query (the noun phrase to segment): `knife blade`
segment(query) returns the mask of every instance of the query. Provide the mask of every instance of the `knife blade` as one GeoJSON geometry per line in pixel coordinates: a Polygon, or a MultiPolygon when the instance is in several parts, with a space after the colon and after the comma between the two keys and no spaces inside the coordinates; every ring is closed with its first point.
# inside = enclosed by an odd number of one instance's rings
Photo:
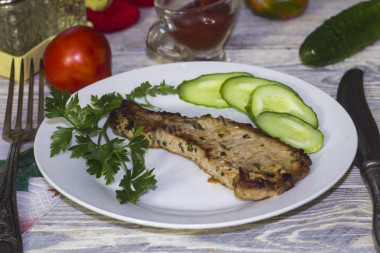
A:
{"type": "Polygon", "coordinates": [[[369,191],[373,204],[373,219],[372,230],[374,244],[377,251],[380,252],[380,134],[376,122],[373,117],[367,102],[363,85],[363,77],[364,75],[362,70],[354,68],[347,71],[343,76],[339,84],[337,96],[337,101],[341,104],[351,117],[355,125],[358,136],[358,149],[353,164],[359,168],[363,181],[369,191]]]}

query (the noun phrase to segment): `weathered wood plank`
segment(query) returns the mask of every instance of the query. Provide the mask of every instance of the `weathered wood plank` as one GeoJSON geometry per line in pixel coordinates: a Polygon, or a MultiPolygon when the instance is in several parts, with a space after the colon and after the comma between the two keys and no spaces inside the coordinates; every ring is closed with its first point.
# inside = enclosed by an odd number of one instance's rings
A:
{"type": "Polygon", "coordinates": [[[311,203],[282,215],[268,220],[229,228],[201,230],[174,230],[146,227],[119,221],[103,216],[88,210],[66,199],[45,216],[32,231],[24,236],[25,247],[32,252],[50,252],[54,250],[91,250],[91,252],[111,251],[116,252],[124,252],[128,250],[139,252],[210,252],[338,252],[374,252],[370,237],[371,221],[371,205],[365,188],[346,189],[332,189],[311,203]]]}
{"type": "MultiPolygon", "coordinates": [[[[202,230],[174,230],[146,227],[120,221],[97,214],[65,198],[31,229],[23,236],[25,252],[303,252],[375,252],[371,236],[371,218],[372,208],[370,199],[366,189],[362,182],[358,169],[354,167],[331,189],[315,200],[301,207],[279,216],[259,222],[229,228],[202,230]]],[[[339,81],[344,72],[350,68],[357,67],[365,71],[365,89],[370,107],[378,124],[380,124],[380,82],[380,41],[343,62],[320,68],[310,68],[303,65],[298,58],[298,49],[304,38],[327,18],[358,2],[354,0],[319,0],[310,2],[309,7],[302,17],[284,22],[272,21],[253,15],[242,1],[240,15],[226,49],[230,61],[266,67],[298,77],[318,87],[334,98],[339,81]]],[[[153,8],[143,8],[141,18],[136,25],[124,31],[107,35],[113,51],[113,74],[169,61],[160,62],[150,57],[145,47],[145,37],[149,27],[156,19],[153,8]]],[[[6,103],[7,80],[0,78],[0,104],[6,103]]],[[[3,118],[5,107],[0,105],[0,115],[3,118]]],[[[0,130],[4,119],[0,118],[0,130]]]]}

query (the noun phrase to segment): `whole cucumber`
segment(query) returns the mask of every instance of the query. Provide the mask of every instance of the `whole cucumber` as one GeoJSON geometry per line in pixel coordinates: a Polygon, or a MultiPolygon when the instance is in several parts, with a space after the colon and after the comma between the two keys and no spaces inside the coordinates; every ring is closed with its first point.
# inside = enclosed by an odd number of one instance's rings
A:
{"type": "Polygon", "coordinates": [[[306,37],[299,50],[300,57],[303,63],[307,65],[316,67],[338,62],[356,53],[380,39],[380,0],[371,0],[369,1],[361,2],[343,11],[327,20],[313,32],[306,37]]]}

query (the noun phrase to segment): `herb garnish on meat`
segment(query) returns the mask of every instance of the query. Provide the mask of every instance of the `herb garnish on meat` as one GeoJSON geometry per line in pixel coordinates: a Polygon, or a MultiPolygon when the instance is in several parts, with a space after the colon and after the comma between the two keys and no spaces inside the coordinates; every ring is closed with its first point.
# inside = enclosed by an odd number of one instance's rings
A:
{"type": "Polygon", "coordinates": [[[147,96],[157,97],[155,96],[160,95],[176,94],[177,90],[174,86],[168,85],[163,81],[158,85],[152,86],[149,82],[145,82],[141,83],[141,85],[135,88],[131,93],[126,95],[126,99],[129,100],[133,101],[139,104],[140,106],[156,110],[161,110],[161,108],[159,108],[153,105],[147,100],[147,96]],[[145,102],[146,103],[138,103],[138,101],[136,101],[136,98],[144,98],[145,102]]]}
{"type": "MultiPolygon", "coordinates": [[[[87,171],[90,175],[94,175],[98,178],[103,176],[107,185],[113,183],[115,175],[122,169],[126,172],[119,184],[120,189],[116,191],[116,196],[120,203],[135,202],[139,199],[140,195],[157,182],[153,173],[154,169],[147,169],[145,165],[144,153],[148,145],[148,140],[141,133],[144,127],[133,126],[134,132],[133,136],[127,145],[124,139],[118,138],[110,139],[107,133],[109,125],[108,119],[100,126],[101,120],[109,116],[109,113],[119,108],[124,97],[120,94],[115,92],[103,95],[99,98],[98,96],[91,96],[91,103],[83,107],[79,105],[78,93],[71,97],[67,91],[63,92],[52,86],[50,91],[51,97],[46,97],[45,109],[47,118],[65,118],[68,127],[58,126],[51,136],[52,142],[50,146],[51,151],[50,156],[52,157],[67,150],[71,151],[71,158],[81,158],[86,159],[87,171]],[[128,168],[127,163],[132,163],[132,168],[128,168]],[[76,144],[71,143],[74,137],[76,141],[76,144]],[[94,136],[98,139],[93,142],[94,136]]],[[[125,99],[136,101],[137,98],[143,98],[145,102],[139,104],[144,107],[158,109],[147,100],[147,96],[152,96],[172,94],[176,94],[176,90],[173,86],[167,85],[164,81],[159,85],[152,86],[148,81],[143,83],[129,94],[125,95],[125,99]]]]}

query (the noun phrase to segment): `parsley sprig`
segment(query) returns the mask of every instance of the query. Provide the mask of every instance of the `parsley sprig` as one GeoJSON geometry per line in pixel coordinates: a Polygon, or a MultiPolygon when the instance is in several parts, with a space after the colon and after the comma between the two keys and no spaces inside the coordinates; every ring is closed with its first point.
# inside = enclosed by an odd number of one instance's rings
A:
{"type": "MultiPolygon", "coordinates": [[[[103,95],[99,98],[98,96],[91,96],[91,103],[83,107],[80,107],[78,93],[71,97],[67,91],[64,92],[52,86],[50,91],[51,97],[46,97],[45,109],[47,118],[65,118],[67,127],[58,126],[51,136],[50,155],[52,157],[62,152],[71,151],[71,158],[81,158],[85,159],[88,173],[97,177],[97,178],[104,177],[106,185],[113,183],[116,175],[122,168],[125,174],[119,184],[120,189],[116,191],[116,196],[120,203],[135,202],[139,199],[140,195],[157,183],[153,173],[154,169],[147,169],[145,165],[145,160],[144,155],[149,143],[147,139],[141,133],[145,127],[135,125],[133,135],[130,141],[126,144],[125,140],[117,137],[112,139],[108,136],[107,131],[109,124],[108,116],[110,112],[119,109],[123,98],[121,94],[115,92],[103,95]],[[103,118],[107,118],[102,126],[99,126],[103,118]],[[132,168],[128,168],[127,164],[131,164],[132,168]],[[74,138],[76,143],[72,144],[74,138]]],[[[125,98],[137,102],[136,99],[143,98],[146,103],[140,103],[141,106],[155,109],[159,109],[150,103],[146,97],[151,96],[174,94],[177,92],[173,86],[167,85],[164,81],[159,85],[152,86],[148,81],[143,83],[129,94],[125,95],[125,98]]]]}
{"type": "Polygon", "coordinates": [[[145,104],[143,103],[139,103],[141,106],[152,109],[157,110],[161,110],[161,108],[159,108],[153,105],[148,101],[147,97],[149,96],[156,97],[157,95],[161,95],[176,94],[178,90],[174,87],[165,83],[165,81],[163,81],[158,85],[152,86],[149,82],[145,82],[141,83],[141,85],[135,88],[130,94],[126,95],[126,99],[131,100],[137,102],[136,98],[144,98],[145,102],[145,104]]]}

